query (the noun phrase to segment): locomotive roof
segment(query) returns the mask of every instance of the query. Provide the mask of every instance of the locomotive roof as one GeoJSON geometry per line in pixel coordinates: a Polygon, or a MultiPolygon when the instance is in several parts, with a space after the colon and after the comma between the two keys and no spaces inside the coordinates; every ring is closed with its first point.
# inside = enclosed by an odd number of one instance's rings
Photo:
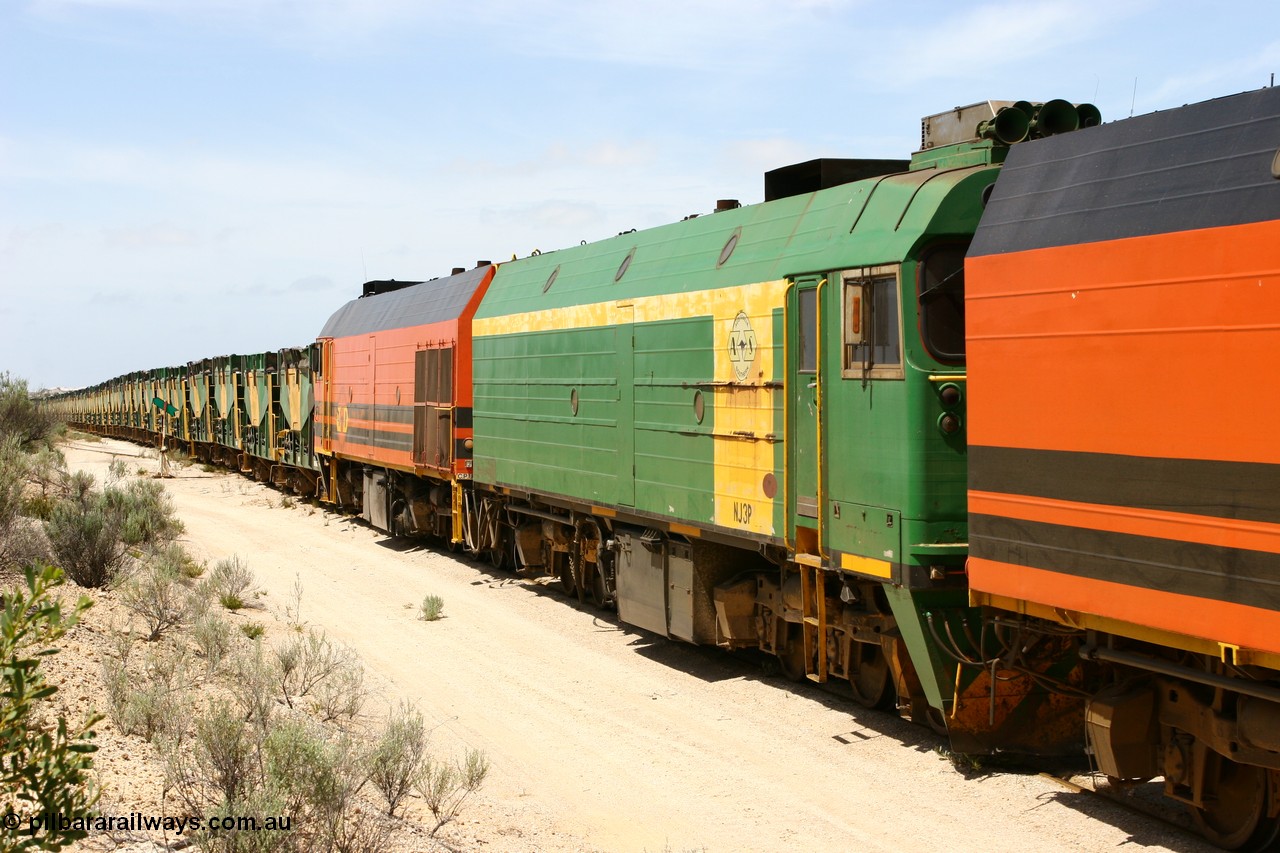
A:
{"type": "Polygon", "coordinates": [[[1012,146],[969,253],[977,256],[1249,223],[1273,219],[1280,197],[1280,183],[1270,173],[1280,133],[1280,88],[1267,88],[1012,146]]]}
{"type": "Polygon", "coordinates": [[[991,181],[995,168],[982,164],[969,167],[904,172],[716,213],[502,264],[477,313],[477,320],[525,312],[554,310],[567,306],[776,280],[792,275],[899,262],[928,234],[966,233],[979,210],[957,209],[953,200],[977,196],[952,192],[965,180],[991,181]]]}
{"type": "Polygon", "coordinates": [[[414,285],[390,292],[354,299],[345,304],[329,318],[318,336],[336,338],[385,330],[409,327],[456,319],[462,314],[466,305],[492,267],[485,264],[468,271],[414,285]]]}

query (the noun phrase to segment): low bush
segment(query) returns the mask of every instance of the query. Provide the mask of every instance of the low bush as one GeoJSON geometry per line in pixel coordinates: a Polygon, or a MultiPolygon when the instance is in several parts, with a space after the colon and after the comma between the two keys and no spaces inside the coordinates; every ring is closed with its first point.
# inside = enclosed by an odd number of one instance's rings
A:
{"type": "MultiPolygon", "coordinates": [[[[49,646],[67,632],[92,603],[84,596],[65,614],[51,591],[63,582],[62,572],[54,567],[28,565],[25,570],[25,585],[7,592],[0,608],[0,668],[4,673],[4,692],[0,722],[0,802],[19,815],[59,814],[73,820],[91,815],[99,794],[91,780],[94,726],[101,718],[95,715],[73,729],[61,715],[54,721],[40,720],[46,699],[58,689],[45,681],[40,661],[57,651],[49,646]]],[[[85,831],[48,826],[29,839],[33,848],[56,850],[86,835],[85,831]]]]}
{"type": "Polygon", "coordinates": [[[60,426],[56,417],[46,408],[40,405],[31,398],[26,380],[15,377],[6,371],[0,373],[0,437],[12,436],[24,449],[51,442],[60,426]]]}
{"type": "Polygon", "coordinates": [[[425,596],[420,608],[421,618],[426,621],[435,621],[441,618],[443,614],[444,603],[442,597],[433,594],[429,594],[425,596]]]}
{"type": "Polygon", "coordinates": [[[183,548],[175,543],[169,543],[146,555],[138,566],[133,570],[120,586],[119,595],[123,605],[142,620],[148,630],[148,641],[155,641],[171,629],[181,627],[189,621],[191,608],[190,594],[184,585],[184,567],[192,561],[183,548]]]}
{"type": "Polygon", "coordinates": [[[433,837],[442,826],[456,818],[466,800],[483,784],[490,768],[489,760],[483,751],[468,749],[462,761],[455,763],[448,763],[429,758],[414,788],[423,799],[436,821],[430,833],[433,837]]]}
{"type": "Polygon", "coordinates": [[[346,737],[331,738],[319,724],[303,719],[279,718],[262,728],[246,723],[239,709],[217,702],[196,717],[192,740],[182,748],[166,743],[164,750],[166,784],[186,811],[198,814],[240,814],[288,816],[289,827],[248,832],[200,833],[195,840],[204,851],[278,850],[371,853],[384,849],[390,827],[358,809],[354,801],[366,782],[363,753],[346,737]]]}
{"type": "Polygon", "coordinates": [[[332,642],[323,632],[309,630],[304,635],[291,637],[276,649],[279,678],[279,692],[286,704],[292,709],[299,697],[312,697],[314,706],[323,706],[323,716],[330,720],[341,715],[355,716],[363,702],[363,667],[356,652],[348,646],[332,642]]]}
{"type": "Polygon", "coordinates": [[[280,679],[280,667],[274,657],[266,654],[262,642],[255,642],[251,650],[243,651],[231,660],[231,677],[229,686],[243,713],[243,718],[254,723],[262,730],[266,730],[273,715],[276,703],[276,687],[280,679]]]}
{"type": "Polygon", "coordinates": [[[248,604],[254,592],[254,577],[247,565],[237,555],[216,562],[206,582],[224,608],[231,610],[239,610],[248,604]]]}
{"type": "Polygon", "coordinates": [[[124,662],[108,659],[103,666],[112,717],[122,732],[153,741],[160,737],[181,742],[186,725],[187,714],[185,691],[190,681],[187,655],[179,649],[158,650],[152,649],[146,656],[140,673],[131,673],[124,662]]]}
{"type": "Polygon", "coordinates": [[[65,497],[53,509],[45,526],[54,557],[73,581],[82,586],[92,588],[102,587],[115,580],[133,552],[155,547],[172,540],[182,533],[183,527],[174,514],[172,502],[159,483],[147,480],[130,481],[122,487],[109,487],[100,491],[94,488],[93,476],[77,471],[68,478],[65,497]]]}
{"type": "Polygon", "coordinates": [[[428,737],[423,716],[418,710],[407,703],[403,703],[389,714],[388,720],[374,746],[369,759],[369,779],[382,794],[388,804],[387,815],[393,818],[401,802],[419,779],[428,758],[426,750],[428,737]]]}
{"type": "Polygon", "coordinates": [[[231,625],[217,613],[208,610],[194,617],[191,626],[191,634],[199,652],[205,660],[206,672],[211,675],[217,671],[231,649],[233,636],[231,625]]]}

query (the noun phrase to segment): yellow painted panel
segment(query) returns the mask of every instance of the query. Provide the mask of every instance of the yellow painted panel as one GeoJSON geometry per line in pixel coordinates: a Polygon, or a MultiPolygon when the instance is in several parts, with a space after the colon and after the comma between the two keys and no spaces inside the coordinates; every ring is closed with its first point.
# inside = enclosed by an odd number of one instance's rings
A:
{"type": "Polygon", "coordinates": [[[301,387],[299,372],[296,368],[289,368],[286,372],[287,393],[289,402],[289,428],[294,431],[300,431],[302,427],[300,416],[302,407],[301,400],[301,387]]]}
{"type": "Polygon", "coordinates": [[[841,569],[858,572],[887,579],[891,577],[892,565],[885,561],[845,553],[841,553],[840,558],[841,569]]]}
{"type": "Polygon", "coordinates": [[[774,349],[773,312],[783,306],[787,284],[781,280],[740,287],[710,291],[708,303],[713,318],[715,367],[714,411],[714,521],[719,526],[774,536],[774,500],[765,493],[765,477],[775,474],[774,408],[782,389],[765,387],[775,379],[774,349]]]}
{"type": "Polygon", "coordinates": [[[249,404],[250,421],[252,425],[257,425],[260,421],[262,417],[261,404],[257,391],[256,384],[256,374],[253,370],[247,374],[246,387],[248,393],[246,394],[249,404]]]}

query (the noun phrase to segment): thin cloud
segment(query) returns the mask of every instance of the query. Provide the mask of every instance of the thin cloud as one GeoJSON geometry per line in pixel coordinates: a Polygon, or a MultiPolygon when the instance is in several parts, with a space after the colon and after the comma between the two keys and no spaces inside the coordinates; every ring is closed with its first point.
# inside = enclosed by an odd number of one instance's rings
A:
{"type": "Polygon", "coordinates": [[[534,4],[504,0],[477,0],[466,5],[412,0],[153,0],[32,0],[28,7],[33,14],[52,19],[73,20],[123,14],[197,25],[264,41],[329,52],[364,50],[411,38],[468,39],[483,33],[487,47],[535,57],[688,69],[765,67],[788,60],[780,45],[800,43],[816,35],[857,2],[851,0],[657,0],[643,4],[614,0],[583,3],[576,0],[547,0],[534,4]]]}
{"type": "Polygon", "coordinates": [[[1070,54],[1076,45],[1088,44],[1098,33],[1117,28],[1146,4],[1127,0],[1105,3],[1082,4],[1076,0],[1041,0],[1037,2],[990,4],[969,7],[956,14],[881,33],[861,41],[871,48],[855,64],[858,76],[898,90],[913,88],[925,81],[990,75],[993,69],[1036,69],[1070,54]]]}
{"type": "Polygon", "coordinates": [[[170,193],[193,192],[209,196],[242,199],[248,197],[265,204],[301,204],[344,203],[348,200],[371,197],[398,198],[404,190],[402,182],[374,172],[347,170],[327,162],[307,162],[296,157],[287,159],[235,158],[231,156],[180,149],[101,145],[68,141],[43,140],[21,143],[11,140],[0,163],[0,180],[44,182],[64,186],[95,186],[110,185],[170,193]]]}
{"type": "Polygon", "coordinates": [[[1144,93],[1139,84],[1136,95],[1141,101],[1157,105],[1188,103],[1207,97],[1220,96],[1270,85],[1270,77],[1280,66],[1280,40],[1268,44],[1252,55],[1240,56],[1232,60],[1214,62],[1198,68],[1195,72],[1166,78],[1152,93],[1144,93]]]}
{"type": "Polygon", "coordinates": [[[156,224],[142,227],[105,228],[102,232],[106,247],[133,250],[163,249],[196,246],[202,242],[196,232],[169,224],[156,224]]]}

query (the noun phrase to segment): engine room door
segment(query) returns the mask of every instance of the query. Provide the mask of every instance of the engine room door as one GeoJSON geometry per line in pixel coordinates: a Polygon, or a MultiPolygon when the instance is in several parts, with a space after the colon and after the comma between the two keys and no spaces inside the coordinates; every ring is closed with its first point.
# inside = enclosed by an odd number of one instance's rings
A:
{"type": "Polygon", "coordinates": [[[454,452],[453,439],[453,409],[452,404],[454,347],[419,349],[415,354],[415,370],[413,459],[414,465],[448,469],[452,468],[454,452]]]}
{"type": "Polygon", "coordinates": [[[798,553],[819,553],[819,518],[821,503],[821,466],[819,433],[821,418],[820,353],[820,297],[824,280],[812,276],[798,278],[787,299],[787,351],[788,467],[791,475],[788,479],[788,503],[789,533],[798,553]]]}

